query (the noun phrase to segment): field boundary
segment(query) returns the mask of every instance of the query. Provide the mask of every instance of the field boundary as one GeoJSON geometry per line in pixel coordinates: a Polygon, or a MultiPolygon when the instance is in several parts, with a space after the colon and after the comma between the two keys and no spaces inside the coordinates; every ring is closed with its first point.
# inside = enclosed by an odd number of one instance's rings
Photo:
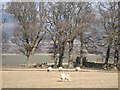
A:
{"type": "MultiPolygon", "coordinates": [[[[117,69],[116,71],[114,70],[115,71],[109,70],[98,70],[86,69],[82,69],[78,71],[75,71],[75,69],[64,69],[61,71],[60,72],[100,72],[113,73],[118,73],[117,69]]],[[[30,68],[28,69],[24,68],[22,69],[23,68],[18,69],[14,68],[2,68],[2,71],[47,71],[47,68],[43,69],[38,69],[40,68],[36,69],[35,68],[31,69],[30,68]]],[[[49,72],[58,71],[59,72],[59,70],[57,69],[51,69],[53,70],[49,72]]]]}

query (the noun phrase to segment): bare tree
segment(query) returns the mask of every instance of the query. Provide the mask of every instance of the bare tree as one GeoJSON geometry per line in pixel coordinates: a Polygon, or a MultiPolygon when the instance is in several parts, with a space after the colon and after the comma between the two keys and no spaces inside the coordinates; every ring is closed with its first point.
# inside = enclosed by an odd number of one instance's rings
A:
{"type": "Polygon", "coordinates": [[[105,34],[107,35],[104,35],[108,38],[106,39],[108,44],[107,47],[106,56],[105,61],[105,65],[107,68],[108,61],[110,56],[110,52],[113,46],[115,50],[114,58],[117,59],[117,63],[119,59],[117,58],[119,57],[118,55],[119,53],[118,52],[119,48],[118,50],[118,45],[116,40],[119,40],[117,39],[118,37],[118,6],[117,2],[107,2],[105,3],[100,3],[99,10],[100,13],[102,17],[102,22],[105,30],[105,34]]]}
{"type": "Polygon", "coordinates": [[[45,14],[44,9],[44,3],[28,2],[11,2],[7,4],[9,5],[8,6],[7,9],[9,13],[15,17],[16,20],[17,18],[18,24],[15,31],[14,30],[14,34],[16,41],[15,43],[21,47],[19,50],[26,56],[27,56],[27,67],[30,67],[32,63],[32,57],[34,54],[38,46],[43,39],[45,34],[44,23],[45,14]]]}
{"type": "Polygon", "coordinates": [[[76,22],[77,18],[76,19],[77,15],[76,14],[77,10],[76,12],[77,6],[76,8],[76,3],[64,3],[58,2],[60,3],[54,3],[56,4],[50,3],[49,3],[51,8],[51,12],[50,10],[48,18],[49,22],[48,22],[50,27],[49,29],[51,30],[48,30],[51,35],[52,39],[54,43],[55,48],[54,49],[58,52],[54,54],[58,54],[57,53],[59,54],[59,59],[58,66],[62,66],[63,59],[64,55],[65,48],[67,43],[69,44],[69,47],[68,54],[69,52],[68,56],[69,54],[68,58],[68,62],[70,65],[71,61],[71,54],[73,47],[73,42],[79,32],[84,26],[83,24],[76,26],[76,22]]]}
{"type": "Polygon", "coordinates": [[[83,24],[86,26],[81,29],[78,29],[79,33],[78,34],[80,41],[80,46],[79,55],[80,59],[81,63],[80,61],[81,67],[83,63],[83,55],[84,57],[83,53],[84,54],[83,52],[85,39],[85,33],[90,31],[89,30],[88,28],[90,28],[90,26],[93,21],[95,16],[93,11],[92,8],[91,4],[93,4],[89,2],[86,2],[82,3],[78,3],[77,6],[78,11],[77,14],[76,26],[78,26],[82,24],[83,24]]]}
{"type": "Polygon", "coordinates": [[[118,3],[118,58],[119,56],[118,60],[117,67],[120,72],[120,0],[118,3]]]}

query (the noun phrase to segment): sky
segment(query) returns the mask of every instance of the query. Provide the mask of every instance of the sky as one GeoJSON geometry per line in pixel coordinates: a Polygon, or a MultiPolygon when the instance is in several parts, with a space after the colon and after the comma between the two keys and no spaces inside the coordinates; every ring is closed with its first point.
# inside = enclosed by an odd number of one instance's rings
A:
{"type": "Polygon", "coordinates": [[[8,2],[12,0],[10,0],[1,0],[0,2],[8,2]]]}

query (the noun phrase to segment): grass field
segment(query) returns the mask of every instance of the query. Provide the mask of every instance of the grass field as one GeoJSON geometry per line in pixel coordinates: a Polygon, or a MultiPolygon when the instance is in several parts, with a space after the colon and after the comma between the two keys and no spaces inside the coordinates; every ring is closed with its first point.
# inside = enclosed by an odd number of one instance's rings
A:
{"type": "MultiPolygon", "coordinates": [[[[26,57],[23,55],[2,55],[2,65],[11,65],[22,64],[26,64],[26,57]]],[[[32,62],[35,63],[43,63],[47,62],[51,63],[54,62],[52,59],[51,55],[34,55],[32,59],[32,62]]]]}
{"type": "MultiPolygon", "coordinates": [[[[9,55],[5,54],[7,55],[2,55],[2,63],[3,67],[5,65],[15,65],[22,64],[26,64],[26,57],[23,55],[14,55],[16,54],[12,55],[9,55]]],[[[34,63],[38,63],[39,64],[47,62],[48,63],[52,63],[55,61],[52,59],[52,55],[48,54],[43,54],[39,55],[34,55],[32,59],[33,64],[34,63]]],[[[90,55],[85,55],[87,56],[87,60],[90,62],[104,62],[100,59],[100,60],[97,59],[101,58],[100,56],[96,55],[92,55],[88,54],[90,55]]],[[[69,62],[68,61],[66,57],[63,61],[65,63],[69,62]]],[[[114,61],[110,60],[108,61],[112,62],[114,61]]],[[[73,56],[76,57],[78,56],[73,56]]],[[[75,57],[74,60],[75,62],[75,57]]]]}
{"type": "Polygon", "coordinates": [[[65,73],[69,73],[71,77],[72,81],[70,82],[61,82],[60,79],[60,74],[61,72],[55,71],[48,72],[44,71],[2,71],[2,87],[5,88],[118,88],[118,73],[116,72],[117,73],[113,72],[115,73],[100,71],[101,72],[96,71],[84,72],[80,71],[78,72],[72,71],[74,72],[66,71],[61,71],[65,73]]]}

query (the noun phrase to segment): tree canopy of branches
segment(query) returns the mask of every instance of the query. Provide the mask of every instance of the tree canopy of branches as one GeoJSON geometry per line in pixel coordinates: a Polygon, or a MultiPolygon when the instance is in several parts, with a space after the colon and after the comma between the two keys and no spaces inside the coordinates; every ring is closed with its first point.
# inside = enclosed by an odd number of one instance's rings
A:
{"type": "Polygon", "coordinates": [[[99,7],[99,11],[102,17],[102,23],[105,30],[106,42],[108,43],[107,46],[106,56],[105,61],[105,65],[109,64],[108,63],[109,58],[111,49],[113,47],[115,51],[114,52],[114,59],[116,60],[115,63],[115,64],[117,63],[119,59],[119,55],[118,42],[119,41],[118,36],[118,28],[119,30],[118,25],[118,9],[119,11],[118,7],[118,3],[116,2],[107,2],[103,3],[100,3],[99,7]]]}
{"type": "MultiPolygon", "coordinates": [[[[72,60],[71,59],[71,51],[72,53],[74,39],[75,39],[77,35],[81,35],[82,32],[84,32],[86,25],[87,27],[88,22],[90,22],[91,21],[89,17],[90,17],[94,14],[91,12],[90,3],[86,3],[80,2],[79,3],[73,2],[66,2],[68,3],[58,2],[60,3],[56,2],[58,3],[49,3],[50,10],[49,8],[48,12],[47,21],[49,28],[48,26],[47,30],[51,36],[52,41],[53,39],[54,45],[54,58],[58,53],[59,55],[59,61],[58,66],[62,66],[62,65],[64,54],[65,47],[67,43],[69,44],[68,57],[68,64],[70,65],[72,60]]],[[[55,59],[55,61],[56,63],[54,64],[57,64],[56,57],[55,59]]],[[[81,36],[81,41],[83,40],[81,36]]],[[[79,47],[82,48],[84,47],[79,47]]]]}
{"type": "Polygon", "coordinates": [[[84,49],[86,49],[90,53],[103,54],[103,50],[106,52],[105,63],[107,66],[110,55],[110,51],[114,50],[114,54],[115,64],[118,62],[119,58],[119,35],[119,27],[118,23],[119,19],[119,15],[118,10],[119,12],[119,6],[117,2],[100,2],[96,4],[98,4],[98,8],[94,9],[93,3],[89,2],[11,2],[7,4],[7,11],[13,15],[17,21],[17,24],[16,29],[14,32],[15,40],[17,40],[13,43],[15,43],[21,47],[19,50],[26,56],[27,56],[27,67],[31,66],[32,61],[32,57],[37,49],[39,45],[43,40],[43,38],[47,35],[45,34],[50,35],[51,40],[53,41],[53,55],[54,59],[55,67],[59,66],[58,67],[62,66],[63,61],[65,56],[65,51],[68,44],[68,51],[67,49],[68,55],[68,65],[69,67],[72,63],[72,53],[74,44],[74,40],[76,39],[80,41],[79,46],[79,55],[81,63],[81,67],[82,66],[84,53],[84,49]],[[103,37],[107,37],[104,40],[103,37]],[[93,10],[98,10],[99,11],[95,11],[93,10]],[[97,16],[96,14],[98,14],[98,18],[97,16]],[[100,43],[101,45],[98,44],[100,43]]]}
{"type": "Polygon", "coordinates": [[[8,4],[7,11],[13,15],[18,21],[18,26],[17,24],[16,29],[14,33],[14,34],[16,41],[15,43],[21,47],[19,50],[26,56],[27,56],[27,67],[30,67],[32,63],[32,54],[33,56],[38,46],[43,39],[45,34],[44,23],[45,16],[44,7],[44,3],[28,2],[11,2],[9,3],[8,4]]]}

